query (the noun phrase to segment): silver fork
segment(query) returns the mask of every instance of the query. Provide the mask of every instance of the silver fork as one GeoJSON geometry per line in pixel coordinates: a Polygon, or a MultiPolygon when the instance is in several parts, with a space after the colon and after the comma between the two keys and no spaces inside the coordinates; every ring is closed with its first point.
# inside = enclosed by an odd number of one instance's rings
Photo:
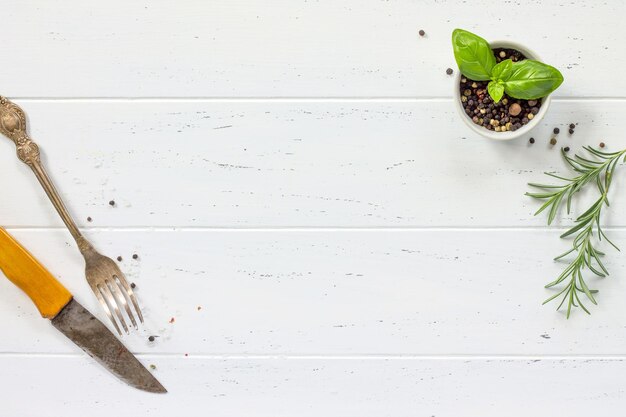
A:
{"type": "Polygon", "coordinates": [[[65,224],[76,242],[79,249],[85,260],[86,279],[119,334],[122,334],[117,320],[127,334],[129,330],[121,310],[125,311],[134,328],[137,329],[137,323],[129,304],[132,304],[139,319],[143,324],[143,317],[134,294],[124,275],[113,260],[98,253],[90,243],[81,233],[69,213],[40,161],[40,153],[38,145],[31,140],[26,131],[26,117],[22,109],[4,97],[0,96],[0,132],[12,140],[16,144],[18,158],[32,169],[65,224]]]}

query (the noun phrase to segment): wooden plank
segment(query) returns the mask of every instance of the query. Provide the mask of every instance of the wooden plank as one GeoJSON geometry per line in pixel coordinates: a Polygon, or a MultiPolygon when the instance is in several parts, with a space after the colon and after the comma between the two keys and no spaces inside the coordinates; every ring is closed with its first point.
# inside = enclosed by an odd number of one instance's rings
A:
{"type": "Polygon", "coordinates": [[[623,66],[622,44],[625,33],[622,18],[626,13],[624,2],[617,0],[598,2],[579,0],[564,2],[542,2],[540,14],[537,4],[522,2],[497,5],[487,0],[464,2],[403,0],[391,2],[368,0],[332,1],[281,0],[257,2],[240,0],[186,1],[184,7],[172,7],[171,1],[159,0],[147,3],[112,0],[104,7],[94,8],[92,4],[75,0],[60,5],[30,0],[10,3],[3,7],[3,31],[11,35],[11,41],[3,44],[3,55],[9,59],[3,69],[3,95],[18,97],[300,97],[304,96],[325,97],[422,97],[451,95],[452,81],[445,73],[446,68],[455,66],[450,44],[450,33],[456,26],[475,31],[488,39],[505,38],[519,41],[536,50],[544,60],[561,69],[566,80],[558,96],[626,96],[626,78],[606,75],[623,66]],[[428,34],[423,39],[417,35],[421,28],[428,34]]]}
{"type": "Polygon", "coordinates": [[[510,360],[388,359],[312,358],[292,359],[143,357],[143,362],[156,364],[155,373],[170,390],[169,394],[159,395],[143,393],[123,385],[85,356],[76,357],[0,355],[0,388],[14,397],[36,392],[37,401],[1,401],[0,411],[3,415],[33,417],[63,410],[64,415],[89,415],[95,417],[121,415],[168,417],[173,415],[198,416],[214,415],[227,416],[354,416],[362,417],[388,415],[400,417],[417,415],[447,417],[462,415],[479,415],[484,417],[543,415],[592,415],[600,417],[619,415],[626,401],[621,384],[626,365],[623,359],[544,360],[530,359],[510,360]],[[40,381],[55,378],[63,374],[63,380],[42,387],[40,381]]]}
{"type": "MultiPolygon", "coordinates": [[[[123,338],[134,351],[157,353],[222,354],[270,354],[359,355],[363,354],[460,355],[518,355],[623,354],[626,338],[623,328],[626,309],[622,296],[626,290],[626,264],[623,257],[607,247],[606,265],[612,277],[602,280],[589,278],[589,286],[600,290],[597,307],[590,305],[592,318],[577,310],[570,320],[554,310],[557,305],[541,306],[541,302],[553,293],[542,286],[557,276],[564,266],[550,259],[567,248],[568,243],[559,241],[557,231],[503,229],[486,231],[453,229],[420,231],[336,231],[312,230],[274,231],[113,231],[88,233],[104,253],[123,256],[122,266],[135,287],[147,321],[141,332],[123,338]],[[159,336],[155,342],[148,342],[148,335],[159,336]],[[133,253],[140,255],[138,261],[131,258],[133,253]]],[[[0,352],[71,352],[74,348],[44,320],[40,318],[30,301],[4,278],[0,282],[0,335],[0,352]]],[[[106,323],[105,316],[85,283],[82,260],[63,231],[17,230],[12,231],[79,299],[106,323]]],[[[626,231],[610,231],[611,238],[621,247],[626,247],[626,231]]]]}
{"type": "MultiPolygon", "coordinates": [[[[360,227],[387,226],[435,227],[442,226],[544,226],[545,219],[531,216],[539,205],[524,195],[528,181],[545,181],[544,170],[567,172],[557,148],[562,145],[578,150],[584,145],[606,142],[608,151],[626,148],[626,137],[621,133],[626,101],[573,100],[556,102],[544,123],[533,134],[538,143],[530,147],[526,138],[508,143],[496,143],[474,136],[458,119],[452,104],[446,100],[406,102],[297,102],[125,101],[71,102],[19,101],[30,116],[33,137],[39,142],[52,175],[82,227],[182,226],[247,227],[320,226],[360,227]],[[562,127],[558,147],[552,148],[548,143],[554,126],[562,127]],[[564,128],[571,122],[580,123],[571,137],[564,128]]],[[[4,193],[0,203],[1,224],[9,226],[62,226],[30,170],[16,159],[12,142],[0,140],[0,188],[4,193]]],[[[626,202],[616,195],[608,224],[624,226],[626,217],[620,215],[626,202]]],[[[620,175],[614,188],[620,188],[620,175]]]]}

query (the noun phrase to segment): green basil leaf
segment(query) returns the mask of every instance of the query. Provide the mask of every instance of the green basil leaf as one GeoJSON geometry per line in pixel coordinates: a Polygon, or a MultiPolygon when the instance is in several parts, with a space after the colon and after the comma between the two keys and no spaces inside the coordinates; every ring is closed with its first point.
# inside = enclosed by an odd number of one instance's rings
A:
{"type": "Polygon", "coordinates": [[[494,81],[490,81],[487,87],[488,92],[489,94],[496,103],[500,101],[504,93],[504,85],[501,83],[494,81]]]}
{"type": "Polygon", "coordinates": [[[494,81],[499,81],[503,82],[507,80],[510,76],[512,71],[512,67],[513,63],[511,59],[507,59],[502,61],[494,66],[492,70],[491,79],[494,81]]]}
{"type": "Polygon", "coordinates": [[[452,41],[455,59],[461,73],[470,79],[477,81],[484,81],[490,79],[492,69],[496,62],[491,48],[486,40],[476,35],[461,29],[454,29],[452,36],[452,41]]]}
{"type": "Polygon", "coordinates": [[[504,82],[504,87],[507,94],[515,98],[528,100],[542,98],[546,96],[558,88],[563,81],[563,76],[557,69],[549,65],[533,60],[525,60],[513,63],[511,73],[508,79],[504,82]]]}

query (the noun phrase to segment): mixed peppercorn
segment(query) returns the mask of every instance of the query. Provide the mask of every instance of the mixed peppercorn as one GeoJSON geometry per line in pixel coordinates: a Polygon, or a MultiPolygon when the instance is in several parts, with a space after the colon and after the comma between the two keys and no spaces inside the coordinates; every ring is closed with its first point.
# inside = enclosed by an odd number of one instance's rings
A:
{"type": "MultiPolygon", "coordinates": [[[[476,124],[497,132],[514,131],[531,121],[538,113],[541,106],[541,100],[525,100],[512,98],[505,94],[499,102],[495,103],[487,91],[488,81],[473,81],[462,75],[460,84],[461,100],[465,112],[472,120],[476,124]]],[[[504,48],[495,48],[493,51],[497,62],[507,59],[517,62],[527,58],[522,53],[516,50],[504,48]]]]}

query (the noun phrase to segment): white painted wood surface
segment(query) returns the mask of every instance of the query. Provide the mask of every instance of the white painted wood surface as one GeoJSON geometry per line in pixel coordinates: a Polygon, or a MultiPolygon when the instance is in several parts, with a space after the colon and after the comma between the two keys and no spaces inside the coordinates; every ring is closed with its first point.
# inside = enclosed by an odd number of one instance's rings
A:
{"type": "Polygon", "coordinates": [[[26,357],[7,355],[0,359],[3,375],[11,379],[13,392],[20,391],[39,395],[28,407],[14,402],[5,407],[7,415],[34,417],[50,414],[50,403],[69,415],[84,415],[86,409],[94,417],[110,416],[114,411],[124,415],[214,415],[237,417],[242,415],[291,417],[296,409],[299,415],[315,417],[324,412],[334,415],[367,415],[411,417],[416,415],[454,417],[459,415],[499,417],[506,406],[513,415],[608,415],[607,410],[615,410],[622,406],[623,390],[621,375],[626,371],[625,360],[550,358],[487,359],[477,358],[306,358],[208,357],[194,358],[141,356],[148,363],[158,359],[159,365],[155,372],[162,378],[170,381],[174,387],[168,395],[158,396],[138,392],[129,397],[127,386],[111,378],[103,369],[78,357],[30,355],[26,357]],[[63,384],[53,385],[43,391],[37,381],[43,369],[55,375],[62,373],[80,387],[98,386],[100,390],[82,389],[69,394],[63,384]]]}
{"type": "Polygon", "coordinates": [[[3,69],[7,96],[40,97],[398,97],[450,96],[451,83],[444,70],[454,64],[449,43],[450,33],[457,26],[480,32],[486,39],[513,38],[532,47],[541,57],[562,69],[566,80],[558,96],[617,96],[626,89],[626,80],[618,75],[617,66],[623,51],[622,21],[626,8],[623,1],[588,2],[584,0],[511,2],[439,0],[344,0],[283,0],[261,1],[239,0],[185,0],[175,6],[168,0],[134,1],[115,0],[104,5],[91,1],[72,1],[59,4],[34,0],[7,3],[3,10],[3,30],[13,41],[4,43],[4,51],[12,64],[3,69]],[[421,28],[428,34],[423,39],[417,35],[421,28]]]}
{"type": "MultiPolygon", "coordinates": [[[[568,245],[556,236],[571,218],[550,229],[532,215],[537,205],[523,196],[527,182],[541,180],[543,171],[565,169],[556,149],[548,147],[552,127],[578,122],[575,135],[559,134],[559,144],[574,149],[604,141],[610,150],[625,148],[626,83],[622,75],[625,3],[618,0],[597,3],[578,1],[505,2],[330,0],[95,2],[70,1],[60,4],[33,0],[2,3],[3,40],[2,94],[13,98],[28,112],[32,135],[41,146],[50,171],[82,227],[106,254],[123,256],[122,266],[136,286],[147,320],[142,330],[123,339],[171,390],[165,397],[143,394],[119,383],[39,318],[27,298],[4,279],[0,287],[0,416],[82,415],[184,416],[517,416],[557,414],[615,416],[624,409],[626,261],[615,251],[606,258],[611,277],[591,282],[600,292],[591,318],[577,312],[569,321],[540,302],[551,293],[542,286],[561,270],[551,259],[568,245]],[[454,26],[474,30],[489,39],[506,38],[522,41],[563,72],[566,79],[542,125],[533,134],[538,143],[529,147],[527,139],[495,144],[476,137],[456,119],[451,100],[452,81],[444,69],[455,66],[448,39],[454,26]]],[[[105,319],[84,281],[80,256],[29,170],[16,160],[11,142],[0,138],[0,222],[22,241],[98,316],[105,319]]],[[[615,242],[626,248],[625,198],[614,194],[606,223],[615,242]]]]}
{"type": "MultiPolygon", "coordinates": [[[[381,355],[502,355],[579,355],[622,354],[626,340],[623,330],[623,294],[626,284],[620,277],[626,275],[626,261],[613,252],[605,264],[613,275],[605,280],[591,280],[601,302],[590,319],[577,313],[569,322],[551,308],[539,304],[553,292],[542,288],[543,284],[557,276],[562,265],[552,262],[550,257],[566,249],[566,243],[556,241],[555,231],[527,229],[478,230],[472,229],[422,230],[321,230],[315,229],[265,230],[186,230],[90,232],[106,253],[124,256],[123,264],[146,309],[147,323],[142,334],[125,338],[134,352],[162,354],[381,355]],[[154,344],[147,341],[149,333],[161,336],[154,344]],[[141,260],[131,260],[134,251],[141,255],[141,260]]],[[[76,350],[44,320],[37,320],[37,312],[9,281],[0,281],[0,332],[12,332],[13,337],[1,343],[3,352],[41,352],[68,353],[76,350]],[[16,329],[16,315],[22,325],[16,329]],[[40,335],[32,341],[33,332],[40,335]]],[[[83,283],[81,255],[73,253],[67,235],[61,230],[28,230],[10,230],[27,246],[92,310],[98,310],[97,302],[83,283]]],[[[611,230],[616,244],[626,247],[626,232],[611,230]]]]}
{"type": "MultiPolygon", "coordinates": [[[[556,101],[545,121],[534,133],[538,142],[531,148],[525,140],[506,143],[495,143],[478,139],[457,120],[450,99],[403,102],[294,102],[148,101],[19,101],[30,113],[33,137],[41,144],[51,171],[82,226],[106,227],[167,226],[204,227],[331,227],[544,226],[546,219],[530,217],[537,204],[523,195],[528,181],[544,180],[543,171],[565,170],[559,151],[548,144],[553,126],[579,122],[575,135],[560,134],[561,144],[575,148],[604,141],[610,149],[623,149],[626,143],[622,128],[626,105],[623,101],[579,100],[556,101]],[[80,120],[70,138],[64,127],[69,113],[80,120]],[[106,203],[115,198],[119,207],[113,208],[106,203]],[[484,204],[491,195],[496,204],[484,204]]],[[[12,142],[0,141],[0,165],[10,167],[12,175],[0,177],[0,186],[12,193],[0,202],[6,226],[61,226],[61,221],[49,206],[27,167],[15,158],[12,142]]],[[[625,218],[616,216],[614,225],[626,226],[625,218]]]]}

